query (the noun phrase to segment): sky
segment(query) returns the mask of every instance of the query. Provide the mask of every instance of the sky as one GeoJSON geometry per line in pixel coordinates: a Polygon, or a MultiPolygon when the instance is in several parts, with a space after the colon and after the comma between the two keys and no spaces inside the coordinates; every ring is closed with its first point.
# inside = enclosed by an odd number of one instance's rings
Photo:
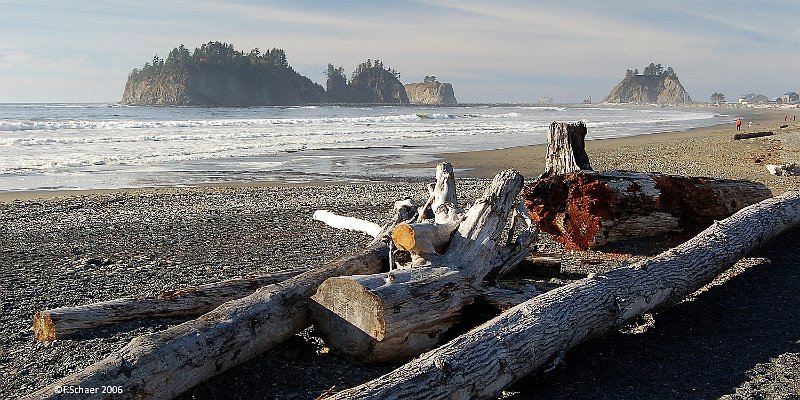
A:
{"type": "Polygon", "coordinates": [[[628,68],[642,70],[651,62],[673,67],[692,99],[706,102],[714,91],[723,93],[730,102],[745,93],[761,93],[771,98],[792,90],[800,93],[800,0],[754,1],[727,0],[549,1],[396,0],[348,1],[322,0],[307,1],[115,0],[0,0],[0,102],[119,102],[130,71],[184,43],[190,50],[212,40],[233,44],[239,50],[283,48],[293,69],[324,86],[327,63],[343,67],[348,74],[365,59],[381,59],[385,66],[400,71],[402,83],[421,82],[426,75],[435,75],[439,81],[452,83],[458,102],[537,102],[546,95],[561,103],[579,102],[590,95],[597,103],[623,78],[628,68]]]}

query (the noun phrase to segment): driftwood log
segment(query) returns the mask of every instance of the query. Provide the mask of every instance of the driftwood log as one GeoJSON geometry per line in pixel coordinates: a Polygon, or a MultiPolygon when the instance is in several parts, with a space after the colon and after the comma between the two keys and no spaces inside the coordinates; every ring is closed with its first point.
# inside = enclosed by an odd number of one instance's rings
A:
{"type": "MultiPolygon", "coordinates": [[[[517,199],[523,184],[523,177],[516,171],[509,170],[498,174],[484,193],[464,215],[454,232],[445,252],[423,251],[417,255],[427,260],[430,266],[419,268],[394,270],[387,274],[344,276],[330,279],[322,284],[310,303],[315,325],[326,343],[336,352],[358,362],[380,362],[404,360],[415,356],[437,344],[445,333],[459,320],[461,310],[478,296],[483,279],[492,271],[508,265],[515,265],[525,258],[535,237],[532,221],[518,235],[516,241],[508,245],[509,221],[515,213],[527,214],[517,199]]],[[[430,229],[411,229],[417,233],[438,230],[434,222],[430,229]]],[[[394,229],[406,232],[416,224],[409,226],[400,225],[394,229]]],[[[444,214],[440,205],[435,212],[444,214]]],[[[392,237],[402,236],[393,231],[392,237]]],[[[451,223],[444,215],[445,224],[451,223]]]]}
{"type": "Polygon", "coordinates": [[[773,175],[780,176],[796,176],[800,175],[800,169],[796,163],[788,163],[781,165],[776,165],[772,164],[766,165],[767,170],[773,175]]]}
{"type": "Polygon", "coordinates": [[[284,281],[303,272],[302,270],[292,270],[261,275],[231,279],[199,286],[166,291],[151,297],[124,298],[77,306],[56,308],[36,313],[33,319],[33,328],[36,339],[40,341],[49,341],[66,338],[88,329],[136,319],[178,317],[195,317],[210,311],[223,303],[250,295],[260,287],[284,281]]]}
{"type": "MultiPolygon", "coordinates": [[[[121,349],[85,369],[44,387],[29,395],[29,399],[54,398],[70,398],[70,394],[57,392],[55,388],[65,386],[100,387],[107,386],[122,386],[123,394],[108,393],[97,398],[170,399],[209,378],[265,352],[309,326],[311,322],[308,312],[308,299],[325,279],[336,276],[379,272],[388,261],[388,247],[381,243],[372,245],[361,253],[343,257],[280,283],[264,286],[249,296],[225,303],[198,318],[175,326],[163,331],[139,336],[121,349]]],[[[417,207],[411,203],[397,203],[400,207],[392,218],[387,221],[382,230],[388,232],[398,223],[415,219],[417,207]]]]}
{"type": "Polygon", "coordinates": [[[759,132],[743,133],[735,134],[733,138],[737,140],[747,139],[760,137],[771,136],[774,134],[772,131],[766,131],[764,132],[759,132]]]}
{"type": "Polygon", "coordinates": [[[602,335],[658,308],[674,305],[707,283],[746,254],[777,235],[800,225],[800,192],[790,192],[745,208],[725,220],[717,222],[692,239],[677,247],[647,260],[553,290],[510,309],[498,317],[395,370],[360,386],[337,393],[332,399],[471,399],[494,398],[505,388],[538,368],[559,360],[567,350],[591,338],[602,335]]]}
{"type": "Polygon", "coordinates": [[[569,248],[583,250],[603,245],[609,242],[659,235],[669,232],[696,232],[748,205],[754,204],[771,196],[771,192],[762,184],[744,181],[619,171],[598,172],[592,171],[580,171],[572,173],[545,176],[525,186],[523,193],[526,207],[542,231],[552,234],[569,248]]]}

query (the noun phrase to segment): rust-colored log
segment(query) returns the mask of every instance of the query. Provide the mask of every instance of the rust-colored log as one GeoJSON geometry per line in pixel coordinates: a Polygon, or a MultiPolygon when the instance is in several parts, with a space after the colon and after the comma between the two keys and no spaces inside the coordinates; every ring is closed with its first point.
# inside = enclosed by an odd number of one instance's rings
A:
{"type": "Polygon", "coordinates": [[[659,235],[670,232],[697,232],[707,227],[715,220],[724,219],[744,207],[758,202],[771,196],[771,192],[762,184],[746,181],[619,171],[596,172],[592,171],[581,171],[573,173],[543,177],[527,185],[523,191],[526,207],[542,231],[550,233],[569,248],[583,250],[600,246],[610,242],[659,235]]]}

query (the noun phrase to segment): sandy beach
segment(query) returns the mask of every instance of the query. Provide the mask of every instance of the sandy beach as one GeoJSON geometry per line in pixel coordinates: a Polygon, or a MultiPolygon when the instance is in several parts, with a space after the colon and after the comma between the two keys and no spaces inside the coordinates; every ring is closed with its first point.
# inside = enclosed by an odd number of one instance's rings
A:
{"type": "MultiPolygon", "coordinates": [[[[340,255],[354,252],[368,240],[361,234],[336,230],[311,220],[313,210],[324,209],[377,222],[387,217],[393,202],[408,195],[423,202],[427,193],[422,182],[407,181],[360,184],[257,185],[248,183],[211,187],[60,192],[0,192],[0,284],[3,312],[0,316],[0,398],[15,398],[96,362],[141,334],[157,331],[182,321],[173,319],[136,321],[89,331],[79,337],[46,343],[35,342],[30,326],[33,313],[44,309],[154,293],[250,274],[296,268],[312,268],[340,255]]],[[[527,376],[503,394],[506,399],[613,399],[800,398],[800,310],[796,295],[800,289],[800,232],[795,229],[746,257],[690,301],[657,314],[649,329],[624,329],[583,344],[568,352],[562,364],[549,372],[540,371],[527,376]]],[[[774,131],[774,136],[734,141],[733,117],[730,124],[679,132],[587,141],[587,150],[594,170],[629,170],[748,180],[763,183],[776,194],[800,189],[800,177],[771,176],[764,165],[800,162],[800,121],[783,122],[786,110],[725,109],[724,113],[741,113],[745,123],[753,121],[752,131],[774,131]]],[[[266,354],[223,373],[184,394],[181,399],[248,398],[311,399],[330,388],[343,389],[382,375],[394,366],[357,366],[326,352],[311,328],[266,354]]],[[[459,195],[465,203],[475,198],[494,173],[513,167],[532,180],[544,169],[545,145],[470,153],[441,154],[456,167],[459,195]]],[[[596,261],[598,252],[576,253],[564,254],[565,276],[578,277],[616,267],[620,261],[596,261]]],[[[611,249],[633,260],[659,252],[683,237],[611,249]]],[[[433,163],[408,166],[430,169],[433,177],[433,163]]],[[[551,241],[545,246],[559,250],[551,241]]]]}
{"type": "MultiPolygon", "coordinates": [[[[800,114],[800,109],[720,109],[719,113],[732,114],[730,124],[692,129],[687,131],[662,133],[610,139],[592,140],[591,126],[586,139],[586,148],[594,170],[625,170],[734,179],[745,179],[763,183],[776,193],[781,193],[787,190],[798,190],[796,178],[776,177],[768,174],[765,165],[800,161],[798,133],[800,122],[791,122],[792,115],[800,114]],[[737,133],[734,122],[736,116],[742,116],[744,122],[741,133],[771,131],[776,135],[754,140],[732,140],[733,135],[737,133]],[[753,122],[752,128],[747,128],[747,122],[753,122]],[[789,115],[788,122],[783,121],[785,115],[789,115]]],[[[533,178],[543,172],[547,145],[531,145],[491,151],[440,154],[440,159],[450,161],[458,171],[471,177],[490,178],[499,171],[509,168],[518,169],[525,177],[533,178]]],[[[433,168],[437,162],[412,165],[419,168],[433,168]]]]}

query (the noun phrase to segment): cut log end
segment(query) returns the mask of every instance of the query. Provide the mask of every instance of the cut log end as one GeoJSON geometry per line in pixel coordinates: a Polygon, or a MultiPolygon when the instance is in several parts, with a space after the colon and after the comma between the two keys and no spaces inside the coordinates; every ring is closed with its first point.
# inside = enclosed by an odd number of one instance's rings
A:
{"type": "MultiPolygon", "coordinates": [[[[312,296],[310,304],[312,312],[318,325],[325,325],[326,329],[321,330],[341,338],[361,337],[365,335],[377,340],[382,340],[385,334],[382,301],[357,281],[345,278],[330,278],[321,284],[316,294],[312,296]],[[344,319],[347,324],[334,323],[344,319]],[[336,331],[330,331],[330,327],[337,327],[336,331]]],[[[352,346],[356,346],[359,341],[351,340],[345,340],[352,346]]]]}
{"type": "Polygon", "coordinates": [[[403,223],[396,226],[392,232],[392,239],[395,245],[399,248],[403,250],[409,250],[413,249],[416,245],[416,236],[414,230],[408,223],[403,223]]]}
{"type": "Polygon", "coordinates": [[[464,306],[471,304],[477,293],[467,277],[446,267],[421,267],[374,275],[360,275],[327,279],[320,287],[309,303],[309,307],[319,334],[334,352],[354,362],[363,363],[395,362],[408,360],[435,346],[452,326],[460,320],[460,313],[464,306]]]}
{"type": "Polygon", "coordinates": [[[57,340],[55,325],[50,315],[45,312],[39,312],[35,314],[33,321],[33,330],[36,339],[42,342],[57,340]]]}

